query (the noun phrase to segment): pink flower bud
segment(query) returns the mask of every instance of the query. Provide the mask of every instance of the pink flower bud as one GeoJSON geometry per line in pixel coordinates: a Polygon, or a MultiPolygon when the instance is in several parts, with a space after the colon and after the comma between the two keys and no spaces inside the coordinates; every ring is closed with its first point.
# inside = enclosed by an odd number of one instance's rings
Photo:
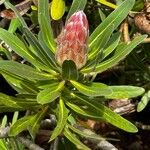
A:
{"type": "Polygon", "coordinates": [[[56,59],[61,66],[65,59],[66,60],[70,60],[74,61],[78,69],[85,65],[87,57],[87,51],[88,47],[87,46],[87,42],[89,34],[89,30],[88,23],[86,16],[83,11],[78,11],[72,15],[66,23],[64,28],[59,36],[58,35],[57,42],[58,44],[56,54],[56,59]]]}

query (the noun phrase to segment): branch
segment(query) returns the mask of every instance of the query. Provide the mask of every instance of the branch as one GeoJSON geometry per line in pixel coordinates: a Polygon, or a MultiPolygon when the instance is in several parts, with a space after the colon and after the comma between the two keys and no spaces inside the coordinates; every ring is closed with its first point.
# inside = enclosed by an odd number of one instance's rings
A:
{"type": "Polygon", "coordinates": [[[18,141],[19,141],[28,148],[30,149],[28,150],[45,150],[39,146],[28,139],[22,136],[19,136],[17,137],[18,141]]]}
{"type": "Polygon", "coordinates": [[[117,148],[107,141],[106,140],[104,141],[100,141],[99,144],[98,142],[96,147],[101,149],[102,150],[119,150],[117,148]]]}
{"type": "MultiPolygon", "coordinates": [[[[40,147],[36,144],[26,138],[22,136],[18,136],[17,139],[19,141],[24,145],[30,150],[44,150],[44,149],[40,147]]],[[[4,128],[0,128],[0,138],[9,138],[8,134],[10,127],[8,126],[4,128]]]]}
{"type": "Polygon", "coordinates": [[[0,128],[0,138],[7,138],[8,137],[8,133],[10,128],[8,126],[4,128],[0,128]]]}

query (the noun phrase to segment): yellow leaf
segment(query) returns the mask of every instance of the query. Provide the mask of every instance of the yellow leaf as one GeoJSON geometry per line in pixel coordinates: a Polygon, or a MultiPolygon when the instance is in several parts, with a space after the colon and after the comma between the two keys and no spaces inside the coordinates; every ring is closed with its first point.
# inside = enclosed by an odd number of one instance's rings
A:
{"type": "Polygon", "coordinates": [[[51,10],[50,11],[52,19],[57,20],[59,20],[63,15],[65,11],[65,1],[63,0],[52,0],[51,6],[51,10]]]}
{"type": "Polygon", "coordinates": [[[108,0],[95,0],[98,2],[102,4],[112,8],[114,9],[118,8],[116,7],[118,6],[112,3],[106,1],[108,0]]]}

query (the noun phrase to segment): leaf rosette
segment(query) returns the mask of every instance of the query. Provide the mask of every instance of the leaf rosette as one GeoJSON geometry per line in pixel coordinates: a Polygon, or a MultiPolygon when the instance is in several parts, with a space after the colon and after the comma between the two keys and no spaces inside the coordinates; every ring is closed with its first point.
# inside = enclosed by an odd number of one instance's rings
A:
{"type": "MultiPolygon", "coordinates": [[[[90,149],[79,141],[78,136],[84,136],[80,130],[70,126],[73,124],[70,120],[70,116],[76,121],[77,116],[108,122],[113,125],[128,132],[137,132],[137,128],[133,124],[111,110],[104,105],[105,99],[112,99],[131,98],[136,97],[144,93],[144,89],[142,87],[130,86],[109,86],[102,83],[92,82],[91,78],[104,71],[112,67],[127,56],[132,50],[146,38],[146,35],[140,35],[127,44],[118,42],[120,41],[120,33],[113,33],[119,25],[126,17],[134,4],[134,0],[126,0],[116,9],[95,29],[93,33],[89,36],[89,31],[88,22],[85,14],[83,11],[87,1],[85,0],[74,0],[68,14],[65,26],[57,40],[54,39],[49,12],[49,0],[38,0],[38,18],[40,31],[37,36],[31,32],[26,23],[11,3],[5,2],[6,6],[14,11],[22,27],[22,37],[20,38],[16,35],[4,29],[0,28],[0,39],[4,41],[13,51],[28,62],[27,64],[23,64],[10,60],[0,60],[0,72],[7,81],[17,92],[16,98],[0,93],[0,112],[5,112],[32,110],[35,114],[31,116],[25,116],[14,123],[11,127],[10,132],[10,136],[15,136],[24,130],[28,130],[32,136],[35,136],[38,131],[40,122],[48,112],[54,113],[57,119],[57,124],[51,136],[50,140],[54,140],[58,136],[63,134],[68,139],[82,149],[90,149]],[[32,123],[35,126],[31,127],[32,123]]],[[[57,19],[58,17],[54,12],[53,16],[57,19]]],[[[97,139],[95,135],[91,137],[97,139]]],[[[54,5],[51,11],[54,11],[54,5]]]]}

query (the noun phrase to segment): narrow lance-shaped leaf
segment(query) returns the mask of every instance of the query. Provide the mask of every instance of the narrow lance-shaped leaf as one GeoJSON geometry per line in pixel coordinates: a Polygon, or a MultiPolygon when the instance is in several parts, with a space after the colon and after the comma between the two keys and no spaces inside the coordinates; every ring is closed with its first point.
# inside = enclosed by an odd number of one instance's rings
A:
{"type": "Polygon", "coordinates": [[[87,2],[87,0],[73,0],[73,2],[70,9],[68,14],[66,20],[68,20],[72,14],[79,10],[84,10],[85,6],[87,2]]]}
{"type": "Polygon", "coordinates": [[[0,93],[0,105],[3,105],[9,107],[11,108],[9,109],[14,108],[17,110],[18,109],[24,110],[27,109],[32,109],[30,108],[36,107],[38,106],[37,102],[34,100],[32,101],[31,99],[30,101],[25,99],[15,97],[6,95],[7,94],[0,93]]]}
{"type": "Polygon", "coordinates": [[[2,93],[0,93],[0,105],[3,105],[16,108],[21,108],[21,106],[20,106],[16,103],[14,99],[16,98],[14,98],[9,96],[2,93]]]}
{"type": "Polygon", "coordinates": [[[18,120],[16,121],[18,122],[16,122],[10,127],[9,136],[16,136],[17,135],[24,130],[28,129],[27,128],[30,124],[30,122],[33,116],[27,116],[22,118],[18,120]]]}
{"type": "Polygon", "coordinates": [[[29,52],[24,43],[16,36],[9,32],[4,29],[1,28],[0,31],[0,39],[4,41],[5,43],[9,45],[9,47],[19,55],[24,58],[35,66],[40,68],[41,69],[48,71],[49,71],[54,74],[56,72],[52,71],[49,67],[47,67],[43,64],[35,59],[37,57],[34,57],[33,53],[29,52]]]}
{"type": "Polygon", "coordinates": [[[6,144],[6,141],[2,139],[0,139],[0,149],[3,150],[9,150],[6,144]]]}
{"type": "MultiPolygon", "coordinates": [[[[102,137],[99,135],[98,135],[91,130],[82,126],[75,124],[77,125],[72,126],[68,124],[67,125],[72,131],[76,133],[82,137],[89,138],[87,139],[100,140],[106,140],[106,139],[102,137]]],[[[113,140],[112,138],[111,140],[113,140]]],[[[108,138],[107,139],[108,141],[108,138]]]]}
{"type": "Polygon", "coordinates": [[[62,65],[62,76],[64,80],[77,80],[78,78],[78,71],[74,62],[70,60],[65,60],[62,65]]]}
{"type": "Polygon", "coordinates": [[[37,95],[37,102],[41,104],[44,104],[49,103],[53,101],[60,96],[61,92],[61,91],[64,87],[65,81],[63,81],[54,86],[50,86],[50,87],[43,90],[37,95]]]}
{"type": "Polygon", "coordinates": [[[63,130],[65,125],[66,125],[68,115],[68,111],[64,104],[62,97],[61,99],[60,97],[58,108],[58,114],[57,125],[53,132],[52,133],[50,140],[51,141],[55,139],[60,133],[61,135],[62,130],[63,130]]]}
{"type": "Polygon", "coordinates": [[[31,67],[24,64],[21,64],[17,62],[13,61],[0,60],[0,72],[2,71],[7,72],[11,74],[13,74],[22,78],[32,80],[40,80],[51,79],[53,76],[50,75],[45,73],[40,72],[36,69],[31,67]]]}
{"type": "Polygon", "coordinates": [[[24,80],[21,82],[20,83],[21,88],[25,91],[23,92],[18,92],[21,93],[29,93],[36,94],[40,91],[39,90],[36,86],[34,82],[26,81],[28,80],[24,80]]]}
{"type": "MultiPolygon", "coordinates": [[[[23,28],[23,30],[27,40],[31,45],[37,55],[38,58],[42,60],[43,63],[50,67],[50,68],[55,70],[56,69],[55,64],[51,57],[50,55],[49,57],[49,55],[41,45],[38,41],[38,40],[31,31],[27,28],[23,28]]],[[[53,55],[52,57],[54,57],[54,53],[53,55]]]]}
{"type": "MultiPolygon", "coordinates": [[[[10,112],[21,111],[25,111],[24,107],[23,109],[21,108],[10,107],[2,105],[0,105],[0,113],[10,112]]],[[[32,109],[33,111],[33,108],[32,109]]],[[[37,109],[37,108],[36,107],[36,109],[37,109]]]]}
{"type": "Polygon", "coordinates": [[[23,106],[23,108],[17,107],[10,107],[2,105],[0,105],[0,113],[9,112],[22,111],[29,110],[33,111],[34,109],[35,111],[41,108],[38,106],[30,107],[29,105],[28,108],[24,108],[23,106]]]}
{"type": "Polygon", "coordinates": [[[48,109],[48,106],[46,106],[46,107],[37,113],[31,120],[31,124],[28,129],[29,129],[29,131],[31,134],[33,138],[34,139],[37,132],[38,132],[40,125],[41,121],[46,113],[48,109]]]}
{"type": "Polygon", "coordinates": [[[17,75],[11,73],[7,71],[2,70],[2,72],[1,70],[3,76],[13,89],[17,91],[19,93],[32,93],[37,94],[38,90],[40,90],[36,87],[35,83],[35,80],[31,81],[30,79],[30,81],[27,79],[21,77],[17,75]]]}
{"type": "Polygon", "coordinates": [[[0,39],[4,41],[5,41],[5,43],[9,45],[12,50],[13,50],[18,54],[23,57],[28,58],[27,60],[32,60],[33,58],[28,52],[28,51],[23,42],[16,36],[11,33],[10,33],[7,31],[1,28],[0,31],[0,39]]]}
{"type": "Polygon", "coordinates": [[[85,105],[89,107],[89,109],[93,111],[94,113],[95,111],[96,117],[98,113],[102,119],[102,120],[106,121],[115,126],[128,132],[135,133],[133,132],[137,132],[137,129],[135,125],[133,125],[133,124],[122,117],[105,106],[93,100],[89,99],[88,98],[88,97],[85,99],[76,95],[75,95],[77,99],[85,105]]]}
{"type": "Polygon", "coordinates": [[[145,35],[141,35],[143,36],[139,36],[132,41],[128,44],[123,46],[122,48],[122,46],[117,48],[113,56],[107,60],[100,63],[95,67],[95,70],[93,70],[93,67],[83,68],[83,70],[81,70],[81,72],[86,73],[90,73],[95,72],[99,73],[104,71],[114,66],[121,60],[125,58],[135,47],[139,44],[148,36],[145,35]]]}
{"type": "Polygon", "coordinates": [[[54,41],[53,32],[51,26],[50,16],[49,11],[49,1],[47,0],[38,0],[38,19],[42,35],[43,41],[52,52],[55,52],[56,44],[54,41]]]}
{"type": "Polygon", "coordinates": [[[83,108],[82,107],[77,105],[70,102],[66,102],[67,106],[75,112],[81,115],[82,116],[86,117],[87,118],[98,120],[102,120],[102,116],[98,115],[91,111],[83,108]]]}
{"type": "Polygon", "coordinates": [[[16,15],[23,27],[27,27],[27,25],[23,18],[21,16],[17,9],[16,10],[15,6],[12,5],[9,1],[5,1],[5,4],[6,6],[14,11],[16,15]]]}
{"type": "Polygon", "coordinates": [[[111,99],[119,99],[123,98],[121,99],[126,98],[131,98],[136,97],[144,93],[145,90],[143,89],[145,88],[133,86],[108,86],[111,88],[112,92],[110,95],[106,96],[106,98],[111,99]]]}
{"type": "Polygon", "coordinates": [[[90,148],[89,148],[85,145],[72,133],[71,132],[68,128],[69,127],[65,127],[64,132],[63,132],[66,138],[76,145],[79,149],[90,150],[90,148]]]}
{"type": "Polygon", "coordinates": [[[127,0],[123,2],[122,5],[121,5],[112,13],[99,25],[91,35],[89,41],[89,45],[90,47],[95,44],[95,43],[100,35],[106,30],[107,30],[107,27],[111,25],[109,24],[114,24],[114,31],[117,28],[120,23],[124,20],[128,13],[132,8],[134,4],[134,0],[127,0]]]}
{"type": "Polygon", "coordinates": [[[91,53],[89,53],[88,59],[92,59],[97,57],[97,53],[98,55],[104,48],[108,41],[110,37],[113,32],[114,26],[115,25],[111,24],[107,27],[109,28],[103,32],[97,39],[97,40],[94,45],[89,48],[92,49],[91,53]]]}
{"type": "Polygon", "coordinates": [[[94,82],[89,85],[89,86],[81,84],[81,83],[71,80],[70,82],[75,86],[75,88],[85,95],[90,96],[103,96],[110,95],[112,92],[110,88],[106,85],[102,83],[94,83],[94,82]]]}
{"type": "Polygon", "coordinates": [[[113,31],[114,25],[112,24],[111,23],[109,27],[108,25],[108,29],[103,32],[98,38],[94,45],[91,47],[89,48],[93,50],[89,51],[92,53],[89,53],[88,58],[89,61],[84,68],[88,68],[89,66],[93,66],[93,70],[94,70],[98,63],[101,62],[104,56],[104,52],[103,52],[105,47],[108,42],[113,31]]]}
{"type": "Polygon", "coordinates": [[[5,54],[8,60],[11,60],[12,56],[11,57],[11,52],[9,51],[5,48],[1,46],[0,49],[0,54],[1,52],[5,54]]]}
{"type": "Polygon", "coordinates": [[[103,52],[104,53],[103,58],[104,59],[115,50],[115,49],[119,43],[121,35],[118,31],[117,33],[114,33],[106,45],[103,52]]]}
{"type": "MultiPolygon", "coordinates": [[[[20,14],[17,10],[10,2],[6,2],[6,6],[7,6],[12,9],[15,13],[20,22],[24,28],[28,29],[28,28],[26,23],[20,14]]],[[[33,64],[37,63],[35,64],[38,65],[41,69],[45,67],[44,66],[42,67],[43,66],[39,63],[41,62],[36,62],[38,60],[39,61],[40,58],[39,57],[34,56],[33,52],[32,54],[31,52],[29,53],[33,58],[33,55],[35,59],[35,57],[36,57],[36,61],[35,60],[31,60],[30,58],[30,62],[34,63],[33,64]]],[[[44,26],[41,27],[43,27],[47,26],[46,25],[47,20],[48,21],[49,16],[46,12],[45,14],[46,10],[48,11],[48,8],[46,9],[44,9],[45,16],[44,17],[47,15],[48,16],[46,20],[43,22],[45,23],[44,26]]],[[[42,1],[43,3],[44,4],[41,6],[45,7],[49,7],[47,6],[49,5],[45,5],[44,1],[42,1]]],[[[54,72],[50,70],[52,69],[47,68],[47,72],[49,70],[50,72],[54,72]]],[[[48,27],[49,31],[50,31],[51,28],[50,27],[51,27],[50,24],[49,25],[49,29],[48,27]]],[[[52,44],[52,40],[54,40],[52,37],[51,42],[52,44]]],[[[50,34],[51,32],[45,32],[50,34]]],[[[26,59],[28,60],[29,58],[27,57],[26,59]]],[[[28,49],[25,50],[28,51],[28,49]]],[[[25,57],[25,55],[22,56],[25,57]]],[[[49,56],[51,56],[50,54],[49,56]]],[[[39,8],[40,10],[40,7],[39,8]]],[[[46,38],[45,39],[46,41],[46,38]]]]}
{"type": "MultiPolygon", "coordinates": [[[[55,47],[55,41],[54,43],[53,33],[50,25],[49,6],[48,0],[42,0],[44,1],[39,0],[38,2],[39,6],[38,8],[39,16],[38,14],[39,17],[38,18],[41,30],[43,30],[44,36],[43,36],[46,42],[47,42],[46,45],[48,42],[48,48],[49,46],[50,50],[54,51],[55,47]],[[41,14],[43,15],[40,16],[40,14],[41,14]],[[47,32],[44,32],[45,31],[47,32]]],[[[27,27],[27,24],[26,23],[17,10],[10,2],[5,2],[6,6],[7,6],[13,10],[21,23],[23,27],[27,27]]]]}
{"type": "Polygon", "coordinates": [[[143,110],[147,105],[150,100],[150,91],[149,91],[143,95],[140,102],[138,103],[137,110],[139,112],[143,110]]]}
{"type": "Polygon", "coordinates": [[[38,41],[42,47],[45,52],[48,56],[51,61],[51,62],[53,65],[53,66],[57,67],[58,65],[57,66],[55,57],[54,52],[49,49],[49,48],[45,43],[45,41],[42,36],[42,32],[41,30],[38,34],[38,41]]]}
{"type": "Polygon", "coordinates": [[[10,33],[14,33],[21,24],[20,23],[18,19],[19,18],[14,18],[16,19],[12,19],[9,26],[8,30],[10,33]]]}
{"type": "Polygon", "coordinates": [[[12,125],[18,120],[19,112],[20,111],[15,111],[17,112],[14,112],[12,120],[12,125]]]}
{"type": "Polygon", "coordinates": [[[5,128],[7,124],[7,115],[4,115],[4,116],[1,122],[1,127],[0,125],[1,128],[5,128]]]}

